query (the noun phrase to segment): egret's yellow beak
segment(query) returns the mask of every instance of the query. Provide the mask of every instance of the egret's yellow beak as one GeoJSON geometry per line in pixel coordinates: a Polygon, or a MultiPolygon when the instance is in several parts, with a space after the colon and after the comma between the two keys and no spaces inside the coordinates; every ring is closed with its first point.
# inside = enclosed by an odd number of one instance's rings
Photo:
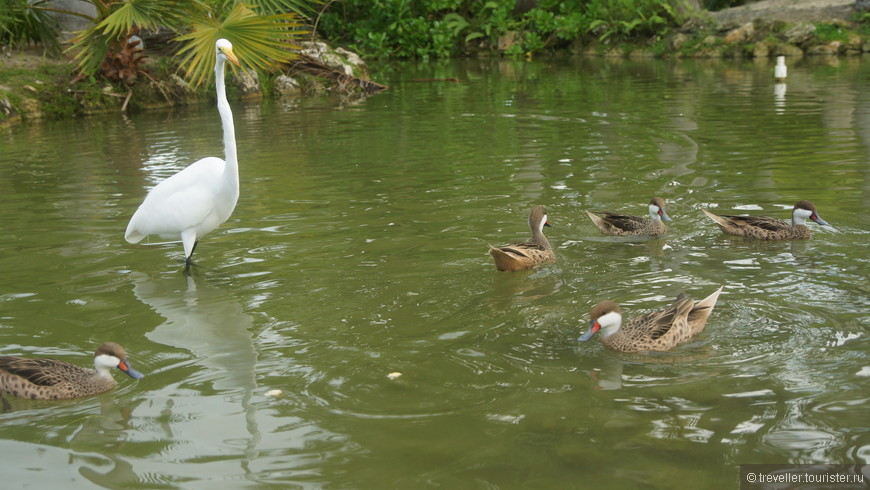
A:
{"type": "Polygon", "coordinates": [[[240,67],[240,63],[236,56],[235,55],[232,50],[232,48],[221,48],[221,51],[227,59],[235,65],[240,67]]]}

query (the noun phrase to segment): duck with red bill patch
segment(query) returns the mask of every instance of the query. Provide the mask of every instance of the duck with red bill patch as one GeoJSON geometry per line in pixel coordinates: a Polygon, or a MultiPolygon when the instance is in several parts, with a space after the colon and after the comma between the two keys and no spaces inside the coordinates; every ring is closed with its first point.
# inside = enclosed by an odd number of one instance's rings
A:
{"type": "Polygon", "coordinates": [[[653,197],[648,205],[649,219],[637,216],[598,211],[601,217],[587,210],[587,215],[603,234],[615,236],[644,235],[654,236],[667,234],[667,226],[663,223],[672,220],[666,213],[664,199],[659,197],[653,197]]]}
{"type": "Polygon", "coordinates": [[[111,390],[116,386],[116,382],[110,373],[110,369],[117,368],[134,379],[143,379],[144,375],[133,369],[127,360],[125,350],[115,342],[106,342],[97,349],[94,355],[94,369],[88,369],[50,358],[28,358],[13,356],[0,356],[0,392],[24,398],[44,400],[70,399],[94,395],[111,390]]]}
{"type": "Polygon", "coordinates": [[[810,201],[802,200],[796,203],[793,209],[791,223],[781,219],[761,216],[717,215],[705,210],[701,210],[719,226],[722,231],[727,234],[765,240],[800,239],[808,239],[811,234],[810,230],[806,225],[807,220],[813,221],[820,225],[831,226],[820,217],[815,207],[810,201]]]}
{"type": "Polygon", "coordinates": [[[723,288],[721,286],[717,291],[697,303],[683,294],[679,295],[671,306],[664,310],[652,312],[633,319],[623,326],[621,312],[617,304],[608,300],[601,301],[592,308],[589,329],[577,340],[587,341],[600,331],[600,340],[607,347],[620,352],[665,351],[692,338],[703,330],[723,288]]]}

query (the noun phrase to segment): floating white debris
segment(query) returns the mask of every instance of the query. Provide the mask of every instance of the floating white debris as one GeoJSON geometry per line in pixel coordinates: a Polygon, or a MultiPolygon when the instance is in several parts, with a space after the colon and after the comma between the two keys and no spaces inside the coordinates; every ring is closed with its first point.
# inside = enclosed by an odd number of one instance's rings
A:
{"type": "Polygon", "coordinates": [[[732,398],[742,398],[764,396],[772,395],[775,393],[769,389],[761,389],[763,390],[750,391],[746,392],[726,394],[721,396],[732,398]]]}
{"type": "Polygon", "coordinates": [[[274,389],[267,391],[265,395],[271,397],[277,397],[283,394],[283,391],[279,389],[274,389]]]}
{"type": "Polygon", "coordinates": [[[759,263],[753,258],[749,258],[745,259],[738,259],[726,261],[722,262],[732,267],[730,268],[739,269],[754,269],[759,268],[759,263]]]}
{"type": "Polygon", "coordinates": [[[848,341],[857,339],[862,337],[857,333],[848,333],[836,332],[835,337],[836,335],[836,339],[830,346],[841,346],[848,342],[848,341]]]}
{"type": "Polygon", "coordinates": [[[752,420],[740,422],[731,432],[731,434],[753,434],[757,432],[764,427],[765,423],[760,423],[756,421],[756,417],[753,417],[752,420]]]}
{"type": "Polygon", "coordinates": [[[525,417],[525,415],[517,415],[495,414],[488,414],[486,417],[489,421],[500,422],[511,424],[519,424],[525,417]]]}
{"type": "Polygon", "coordinates": [[[402,376],[402,373],[400,372],[392,372],[387,375],[387,377],[388,379],[393,380],[397,379],[402,376]]]}
{"type": "Polygon", "coordinates": [[[870,377],[870,366],[865,366],[855,374],[859,376],[870,377]]]}

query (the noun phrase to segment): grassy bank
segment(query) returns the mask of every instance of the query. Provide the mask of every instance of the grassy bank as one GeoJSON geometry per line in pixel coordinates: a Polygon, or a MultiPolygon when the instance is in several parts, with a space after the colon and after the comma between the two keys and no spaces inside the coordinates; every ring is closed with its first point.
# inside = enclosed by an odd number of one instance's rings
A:
{"type": "MultiPolygon", "coordinates": [[[[656,32],[646,29],[638,36],[611,35],[598,23],[597,35],[578,35],[528,51],[530,31],[507,31],[500,35],[476,36],[467,25],[458,31],[466,37],[453,37],[462,56],[497,56],[524,59],[563,55],[666,58],[697,57],[765,58],[782,55],[792,58],[817,55],[858,56],[870,50],[870,14],[865,13],[850,20],[839,19],[817,23],[787,23],[760,19],[729,29],[719,29],[701,14],[680,28],[664,27],[656,32]]],[[[75,67],[70,60],[51,58],[34,49],[0,51],[0,127],[26,120],[72,117],[107,111],[132,111],[202,102],[212,98],[213,86],[202,85],[194,89],[178,76],[182,71],[171,57],[150,56],[144,70],[131,84],[108,81],[97,76],[76,79],[75,67]]],[[[328,94],[354,85],[338,79],[321,78],[327,68],[339,73],[346,69],[366,79],[365,66],[356,55],[347,51],[327,49],[320,43],[308,43],[310,47],[301,51],[319,57],[324,67],[319,76],[300,72],[289,74],[287,70],[248,77],[231,76],[228,85],[229,97],[272,97],[303,94],[328,94]]],[[[425,51],[428,41],[421,39],[416,49],[425,51]]],[[[387,34],[370,32],[370,36],[382,37],[387,34]]],[[[348,43],[364,50],[360,43],[348,43]]]]}

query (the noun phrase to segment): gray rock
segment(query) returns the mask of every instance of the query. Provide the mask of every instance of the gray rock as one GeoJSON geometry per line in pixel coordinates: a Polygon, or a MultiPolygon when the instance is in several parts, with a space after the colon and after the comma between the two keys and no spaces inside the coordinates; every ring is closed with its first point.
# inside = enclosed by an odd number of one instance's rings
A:
{"type": "Polygon", "coordinates": [[[297,80],[284,74],[277,76],[274,82],[274,87],[277,93],[284,95],[289,95],[301,92],[301,86],[297,80]]]}
{"type": "Polygon", "coordinates": [[[772,49],[772,54],[776,56],[784,56],[792,58],[800,58],[804,56],[804,51],[799,47],[789,44],[781,44],[772,49]]]}
{"type": "Polygon", "coordinates": [[[251,95],[260,94],[260,87],[257,73],[253,70],[249,71],[243,69],[236,72],[233,76],[233,82],[237,89],[244,95],[251,95]]]}
{"type": "Polygon", "coordinates": [[[813,55],[835,55],[839,53],[841,46],[841,42],[837,41],[832,41],[832,42],[812,47],[808,50],[808,54],[813,55]]]}
{"type": "Polygon", "coordinates": [[[689,40],[689,36],[682,33],[678,33],[671,38],[669,43],[672,50],[678,50],[689,40]]]}
{"type": "Polygon", "coordinates": [[[170,74],[169,78],[171,85],[183,91],[183,92],[190,93],[194,92],[193,87],[189,83],[179,76],[175,74],[170,74]]]}
{"type": "Polygon", "coordinates": [[[340,56],[334,53],[323,53],[319,59],[322,64],[333,70],[344,73],[346,75],[353,76],[353,70],[351,66],[344,63],[340,56]]]}
{"type": "Polygon", "coordinates": [[[339,55],[345,59],[347,63],[351,65],[356,67],[361,66],[365,66],[365,63],[360,56],[353,52],[347,50],[343,48],[339,47],[334,51],[339,55]]]}
{"type": "Polygon", "coordinates": [[[826,21],[830,19],[838,19],[849,20],[854,12],[855,0],[764,0],[722,10],[716,12],[710,12],[710,16],[715,26],[721,30],[725,30],[742,25],[755,19],[764,19],[770,21],[781,21],[789,23],[826,21]]]}
{"type": "Polygon", "coordinates": [[[752,22],[748,22],[741,26],[728,32],[723,39],[724,42],[729,44],[745,42],[751,40],[755,30],[752,22]]]}
{"type": "Polygon", "coordinates": [[[784,35],[787,42],[791,44],[801,44],[811,39],[816,29],[816,25],[809,23],[802,23],[794,26],[784,32],[784,35]]]}

